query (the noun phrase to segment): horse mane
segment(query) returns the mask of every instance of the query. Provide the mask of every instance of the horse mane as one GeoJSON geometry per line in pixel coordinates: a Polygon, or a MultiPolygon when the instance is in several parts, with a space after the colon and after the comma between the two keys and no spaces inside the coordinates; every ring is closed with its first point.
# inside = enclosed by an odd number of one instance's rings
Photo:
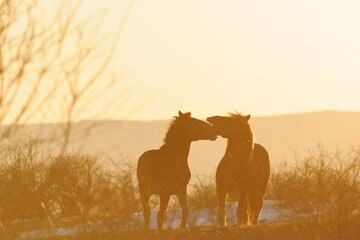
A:
{"type": "Polygon", "coordinates": [[[180,130],[181,132],[180,127],[181,119],[185,117],[190,117],[191,115],[191,113],[190,112],[186,112],[180,116],[175,116],[169,124],[167,132],[164,139],[164,143],[168,143],[175,139],[178,139],[179,136],[178,133],[180,130]]]}
{"type": "Polygon", "coordinates": [[[177,130],[178,128],[178,124],[179,126],[178,121],[179,117],[177,116],[176,115],[170,123],[169,123],[167,131],[165,137],[163,141],[165,142],[163,143],[167,143],[171,141],[176,135],[177,130]]]}
{"type": "Polygon", "coordinates": [[[228,112],[228,116],[229,116],[236,119],[236,118],[240,119],[238,118],[245,118],[246,116],[242,114],[242,113],[235,110],[233,111],[235,112],[228,112]]]}
{"type": "MultiPolygon", "coordinates": [[[[251,126],[248,122],[249,121],[245,121],[245,124],[248,126],[249,132],[248,131],[249,137],[248,142],[252,149],[254,148],[254,135],[251,126]]],[[[244,120],[247,116],[235,110],[233,111],[235,112],[228,112],[229,117],[232,117],[233,119],[237,119],[244,122],[243,120],[244,120]]]]}

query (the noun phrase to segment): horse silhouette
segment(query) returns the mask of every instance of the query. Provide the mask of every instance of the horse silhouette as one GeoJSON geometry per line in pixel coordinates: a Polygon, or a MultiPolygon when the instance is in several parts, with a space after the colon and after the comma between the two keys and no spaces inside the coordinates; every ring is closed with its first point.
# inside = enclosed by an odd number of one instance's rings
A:
{"type": "Polygon", "coordinates": [[[219,206],[218,211],[218,221],[222,227],[226,225],[225,214],[226,195],[230,192],[236,192],[238,195],[238,205],[236,213],[238,224],[259,224],[259,216],[262,209],[265,194],[267,185],[270,175],[270,163],[269,156],[264,147],[259,144],[254,144],[253,132],[249,123],[250,115],[245,116],[238,113],[230,113],[230,116],[215,116],[207,118],[207,121],[213,124],[214,131],[219,135],[228,139],[226,151],[217,168],[216,175],[216,192],[219,206]]]}
{"type": "Polygon", "coordinates": [[[160,196],[160,207],[157,218],[157,225],[159,229],[163,229],[166,219],[166,213],[170,195],[175,194],[179,200],[182,210],[182,217],[180,227],[185,227],[188,215],[187,194],[187,188],[191,175],[188,163],[188,158],[191,142],[199,140],[215,140],[216,136],[210,124],[204,121],[191,117],[191,112],[183,113],[179,111],[179,116],[174,117],[165,136],[164,143],[159,149],[147,151],[141,155],[138,161],[137,171],[137,175],[140,197],[143,208],[143,212],[145,227],[148,230],[151,212],[150,213],[149,199],[152,194],[156,194],[160,196]]]}

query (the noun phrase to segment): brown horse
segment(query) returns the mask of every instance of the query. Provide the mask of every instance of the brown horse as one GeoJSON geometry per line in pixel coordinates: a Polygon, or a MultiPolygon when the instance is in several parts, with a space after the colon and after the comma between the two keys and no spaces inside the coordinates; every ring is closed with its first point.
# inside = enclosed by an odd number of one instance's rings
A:
{"type": "Polygon", "coordinates": [[[156,194],[160,196],[160,207],[157,219],[158,228],[162,229],[166,220],[166,212],[168,205],[170,195],[175,194],[179,201],[182,208],[182,217],[180,227],[185,227],[188,215],[187,194],[187,188],[191,175],[188,163],[188,158],[191,142],[199,140],[215,140],[216,136],[210,124],[195,118],[191,118],[191,113],[183,113],[179,110],[179,116],[176,116],[171,123],[164,139],[164,143],[159,149],[147,151],[141,155],[138,161],[137,172],[137,176],[141,201],[143,208],[143,213],[145,224],[145,229],[148,229],[151,211],[150,213],[149,199],[152,194],[156,194]]]}
{"type": "Polygon", "coordinates": [[[226,117],[220,116],[207,117],[207,121],[213,124],[214,131],[223,137],[228,139],[226,151],[217,168],[216,175],[216,188],[219,206],[218,211],[218,220],[221,226],[226,226],[225,213],[226,196],[230,192],[237,192],[239,197],[236,214],[237,216],[238,224],[257,224],[259,221],[259,216],[263,205],[263,201],[270,174],[270,165],[269,156],[265,148],[258,144],[254,144],[253,139],[253,133],[249,123],[250,115],[246,116],[236,113],[226,117]]]}

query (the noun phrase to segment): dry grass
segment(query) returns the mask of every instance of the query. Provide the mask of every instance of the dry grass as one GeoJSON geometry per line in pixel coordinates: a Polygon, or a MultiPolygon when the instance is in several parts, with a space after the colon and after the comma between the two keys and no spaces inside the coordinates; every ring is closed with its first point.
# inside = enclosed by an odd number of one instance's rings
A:
{"type": "MultiPolygon", "coordinates": [[[[290,239],[295,240],[312,239],[316,240],[323,239],[333,239],[329,231],[331,225],[328,223],[295,223],[288,222],[284,223],[268,223],[259,225],[245,226],[232,226],[224,228],[214,227],[198,227],[183,229],[173,229],[141,231],[111,232],[107,233],[101,232],[95,232],[88,234],[83,234],[65,237],[61,237],[39,238],[42,239],[52,239],[50,240],[65,239],[69,240],[78,239],[135,239],[139,240],[143,239],[172,240],[195,239],[198,240],[202,239],[205,240],[236,239],[259,240],[259,239],[278,240],[286,240],[290,239]]],[[[360,233],[359,228],[353,228],[350,233],[352,237],[347,239],[357,239],[360,233]]],[[[344,238],[336,238],[340,240],[344,238]]]]}
{"type": "MultiPolygon", "coordinates": [[[[40,142],[30,137],[10,139],[1,143],[0,190],[0,215],[2,235],[13,236],[20,232],[48,228],[68,227],[100,220],[107,223],[110,229],[116,229],[116,224],[127,224],[114,221],[117,216],[130,215],[141,210],[135,176],[135,159],[122,159],[113,162],[113,168],[104,168],[96,158],[82,155],[64,155],[53,158],[43,154],[40,142]]],[[[286,239],[286,236],[310,236],[310,232],[322,239],[355,239],[359,236],[355,229],[360,229],[360,181],[360,152],[355,150],[347,153],[329,153],[320,147],[310,152],[303,158],[297,157],[294,165],[281,165],[273,170],[266,197],[267,199],[278,200],[280,209],[287,208],[291,210],[293,223],[275,224],[261,224],[255,227],[233,227],[222,229],[213,227],[193,228],[182,230],[150,231],[146,233],[142,231],[132,231],[120,234],[117,230],[105,234],[100,231],[94,232],[86,236],[91,238],[112,237],[141,239],[145,238],[174,239],[186,238],[201,239],[218,239],[235,238],[246,235],[248,239],[259,239],[263,236],[274,234],[274,239],[286,239]]],[[[189,194],[188,198],[190,207],[205,208],[216,206],[215,183],[214,178],[195,174],[189,186],[189,194]]],[[[152,205],[156,207],[156,199],[152,205]]]]}
{"type": "Polygon", "coordinates": [[[329,239],[353,239],[354,236],[349,235],[352,230],[358,227],[360,218],[360,151],[355,149],[346,153],[331,153],[319,146],[308,153],[305,157],[301,158],[297,157],[294,165],[289,165],[283,164],[273,169],[268,191],[268,198],[279,200],[279,207],[292,209],[293,214],[291,219],[302,222],[317,222],[328,221],[331,226],[327,229],[331,235],[329,239]]]}
{"type": "Polygon", "coordinates": [[[192,178],[188,188],[189,190],[188,203],[190,207],[197,208],[209,208],[217,206],[216,188],[216,184],[215,179],[214,177],[204,175],[200,175],[196,173],[192,178]]]}
{"type": "Polygon", "coordinates": [[[65,155],[54,157],[42,155],[42,145],[31,137],[21,138],[10,137],[7,142],[3,141],[0,145],[1,150],[0,175],[0,224],[7,230],[29,230],[31,225],[34,229],[60,226],[55,223],[68,225],[69,219],[72,224],[113,217],[134,213],[141,210],[138,198],[137,187],[134,177],[135,163],[130,163],[125,159],[118,159],[119,168],[115,167],[105,171],[103,167],[96,158],[84,155],[65,155]],[[24,224],[24,229],[20,226],[24,224]]]}

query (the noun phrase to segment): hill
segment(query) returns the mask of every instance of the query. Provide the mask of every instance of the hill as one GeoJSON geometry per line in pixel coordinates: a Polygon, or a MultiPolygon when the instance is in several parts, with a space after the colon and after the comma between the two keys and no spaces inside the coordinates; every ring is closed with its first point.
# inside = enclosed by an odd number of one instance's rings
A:
{"type": "MultiPolygon", "coordinates": [[[[250,121],[255,135],[255,141],[264,145],[269,152],[272,163],[275,164],[280,161],[288,161],[293,158],[293,153],[303,154],[309,149],[313,148],[319,143],[331,151],[340,150],[347,150],[351,148],[360,146],[360,112],[323,111],[319,112],[260,117],[252,117],[250,121]]],[[[86,121],[74,123],[72,139],[70,146],[70,151],[78,151],[103,158],[107,156],[116,161],[123,156],[132,156],[135,161],[144,151],[160,147],[166,132],[169,120],[154,121],[86,121]]],[[[189,159],[189,164],[192,170],[204,174],[209,174],[213,173],[225,150],[226,140],[219,137],[216,142],[208,141],[200,141],[192,143],[189,159]]],[[[62,124],[31,124],[22,127],[28,131],[34,132],[38,135],[57,135],[62,124]]]]}

